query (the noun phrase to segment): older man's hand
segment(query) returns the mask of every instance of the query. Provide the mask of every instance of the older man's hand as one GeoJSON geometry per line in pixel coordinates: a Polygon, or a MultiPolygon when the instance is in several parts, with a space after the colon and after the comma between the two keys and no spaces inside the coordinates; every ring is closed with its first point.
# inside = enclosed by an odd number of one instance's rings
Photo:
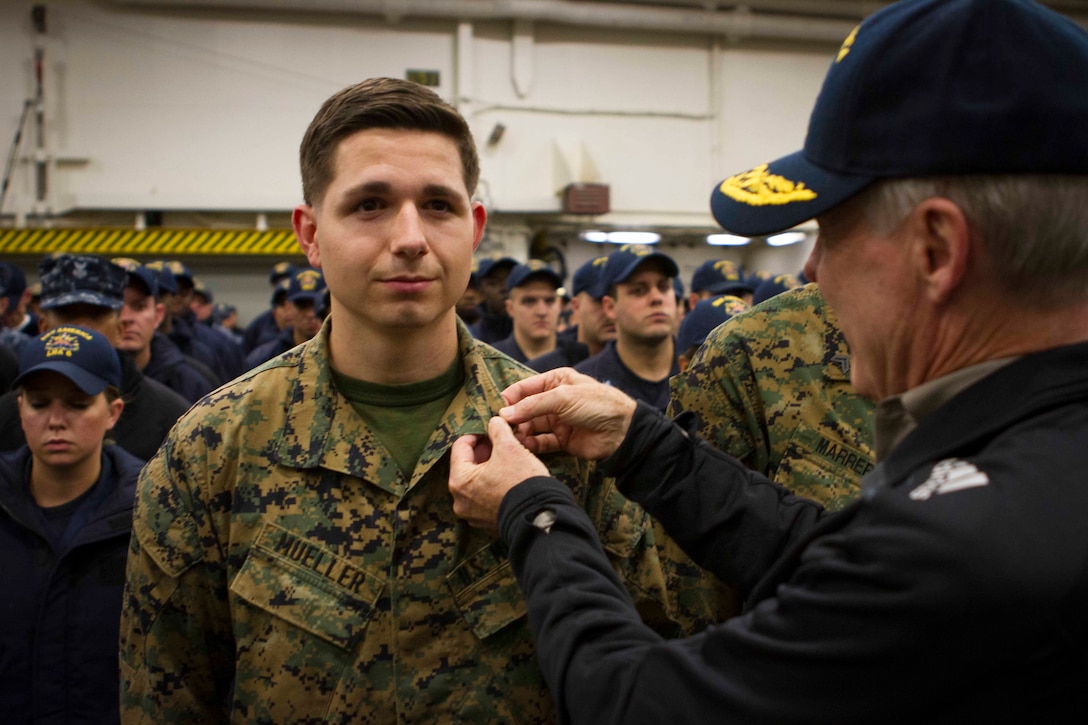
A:
{"type": "Polygon", "coordinates": [[[521,444],[505,421],[495,416],[489,421],[487,439],[472,435],[462,436],[451,447],[449,487],[453,496],[453,512],[475,527],[497,530],[498,511],[503,498],[509,490],[521,482],[534,476],[548,476],[549,472],[542,462],[521,444]]]}
{"type": "Polygon", "coordinates": [[[622,442],[630,425],[636,406],[635,400],[616,388],[601,383],[570,368],[560,368],[520,381],[501,393],[508,405],[500,411],[499,415],[514,427],[518,439],[528,448],[537,453],[548,453],[562,450],[579,458],[602,459],[612,454],[622,442]]]}

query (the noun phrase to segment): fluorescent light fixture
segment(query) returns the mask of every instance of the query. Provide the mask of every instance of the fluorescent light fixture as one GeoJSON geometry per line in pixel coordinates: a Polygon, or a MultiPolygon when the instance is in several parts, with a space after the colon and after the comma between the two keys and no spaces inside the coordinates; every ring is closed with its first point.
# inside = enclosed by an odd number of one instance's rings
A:
{"type": "Polygon", "coordinates": [[[768,245],[777,247],[791,245],[804,241],[808,236],[803,232],[787,232],[767,237],[766,241],[768,245]]]}
{"type": "Polygon", "coordinates": [[[720,234],[711,234],[706,237],[706,241],[709,245],[720,246],[744,246],[750,243],[750,238],[728,234],[720,234]]]}
{"type": "Polygon", "coordinates": [[[616,244],[655,244],[660,241],[661,235],[653,232],[637,231],[613,231],[608,234],[608,242],[616,244]]]}
{"type": "Polygon", "coordinates": [[[614,231],[610,232],[594,231],[585,231],[580,233],[580,237],[585,241],[595,243],[632,244],[654,244],[660,242],[660,234],[641,231],[614,231]]]}
{"type": "Polygon", "coordinates": [[[601,231],[594,230],[590,231],[585,231],[580,234],[581,238],[585,241],[595,243],[604,243],[608,241],[608,233],[601,231]]]}

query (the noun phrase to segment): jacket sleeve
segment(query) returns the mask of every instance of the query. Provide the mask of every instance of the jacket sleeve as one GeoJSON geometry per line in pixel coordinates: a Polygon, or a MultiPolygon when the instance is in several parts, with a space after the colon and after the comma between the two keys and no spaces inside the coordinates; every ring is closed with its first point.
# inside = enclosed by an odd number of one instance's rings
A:
{"type": "Polygon", "coordinates": [[[686,639],[665,640],[642,623],[626,591],[607,560],[591,524],[557,480],[535,477],[510,490],[500,508],[500,525],[518,581],[526,593],[529,620],[543,672],[564,723],[627,724],[672,722],[819,723],[931,722],[953,702],[971,702],[955,721],[969,718],[973,687],[994,677],[1008,678],[1007,693],[1015,693],[1017,681],[1002,650],[1009,644],[1002,635],[1013,618],[1007,608],[980,621],[978,601],[994,593],[991,563],[974,569],[963,567],[954,552],[965,543],[954,516],[926,520],[925,510],[879,503],[879,512],[851,510],[855,527],[828,531],[845,520],[846,511],[826,523],[773,593],[743,614],[686,639]]]}
{"type": "Polygon", "coordinates": [[[663,636],[671,638],[693,634],[736,613],[742,605],[737,596],[711,573],[699,566],[643,507],[627,498],[617,490],[615,479],[602,474],[598,466],[590,465],[587,493],[580,503],[589,516],[614,570],[623,582],[642,620],[663,636]]]}
{"type": "Polygon", "coordinates": [[[199,722],[226,722],[228,694],[233,679],[234,657],[224,560],[214,533],[213,516],[194,482],[200,477],[192,468],[202,457],[205,449],[192,439],[184,446],[177,445],[177,430],[142,471],[138,485],[122,612],[120,647],[122,721],[126,723],[199,722]]]}
{"type": "Polygon", "coordinates": [[[820,504],[791,495],[785,488],[746,468],[734,459],[692,436],[650,406],[640,403],[622,446],[601,465],[606,473],[616,476],[620,492],[643,506],[679,544],[694,561],[746,597],[770,567],[793,542],[803,537],[825,513],[820,504]]]}

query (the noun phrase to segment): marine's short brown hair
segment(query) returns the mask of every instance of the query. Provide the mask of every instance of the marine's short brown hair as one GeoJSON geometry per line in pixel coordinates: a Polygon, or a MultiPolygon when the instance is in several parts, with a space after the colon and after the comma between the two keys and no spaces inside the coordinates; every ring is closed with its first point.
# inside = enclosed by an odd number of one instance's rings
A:
{"type": "Polygon", "coordinates": [[[464,183],[471,197],[475,192],[479,177],[479,159],[473,138],[467,123],[457,110],[428,88],[413,82],[390,78],[371,78],[341,90],[325,101],[308,127],[300,147],[300,164],[304,202],[309,205],[322,198],[332,180],[335,154],[340,141],[353,133],[368,129],[397,129],[434,132],[448,137],[456,143],[461,157],[464,183]]]}

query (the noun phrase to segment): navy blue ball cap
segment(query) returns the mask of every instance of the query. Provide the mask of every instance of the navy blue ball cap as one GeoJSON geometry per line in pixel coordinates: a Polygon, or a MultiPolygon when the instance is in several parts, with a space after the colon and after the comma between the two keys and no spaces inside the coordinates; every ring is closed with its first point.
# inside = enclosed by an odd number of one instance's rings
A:
{"type": "Polygon", "coordinates": [[[1088,174],[1088,33],[1069,19],[1030,0],[900,0],[868,17],[847,37],[833,61],[813,109],[803,150],[725,179],[711,193],[711,211],[720,225],[732,233],[756,237],[785,230],[832,209],[879,179],[965,174],[1088,174]]]}
{"type": "Polygon", "coordinates": [[[313,268],[306,267],[298,270],[290,277],[286,290],[286,299],[293,303],[308,301],[316,305],[319,302],[325,288],[325,284],[322,272],[313,268]]]}
{"type": "Polygon", "coordinates": [[[274,307],[284,304],[287,300],[288,291],[291,287],[291,278],[282,278],[274,286],[270,304],[274,307]]]}
{"type": "Polygon", "coordinates": [[[543,261],[538,259],[530,259],[526,263],[515,265],[511,270],[506,280],[506,289],[508,293],[515,288],[537,279],[544,280],[552,283],[557,290],[563,283],[562,276],[543,261]]]}
{"type": "Polygon", "coordinates": [[[511,257],[500,257],[496,258],[486,258],[479,260],[478,267],[476,273],[477,279],[481,280],[487,277],[494,271],[500,269],[511,269],[518,264],[517,260],[511,257]]]}
{"type": "Polygon", "coordinates": [[[148,295],[155,298],[159,297],[158,273],[148,268],[131,258],[116,257],[111,259],[112,263],[125,269],[128,276],[127,281],[128,285],[136,284],[148,295]]]}
{"type": "Polygon", "coordinates": [[[174,277],[176,281],[187,281],[191,286],[194,282],[195,276],[189,267],[179,260],[166,260],[164,263],[165,268],[169,270],[174,277]]]}
{"type": "Polygon", "coordinates": [[[52,329],[25,344],[20,354],[19,374],[12,384],[12,389],[18,388],[30,375],[42,371],[52,371],[60,374],[72,381],[78,388],[88,395],[97,395],[110,386],[121,388],[121,369],[117,352],[103,334],[87,328],[76,326],[61,326],[52,329]]]}
{"type": "Polygon", "coordinates": [[[592,259],[581,265],[573,274],[571,288],[571,295],[576,296],[582,292],[589,292],[591,295],[593,289],[599,280],[604,267],[607,261],[607,256],[601,256],[592,259]]]}
{"type": "Polygon", "coordinates": [[[124,289],[127,283],[127,273],[123,268],[100,256],[64,253],[46,257],[38,264],[42,287],[41,309],[49,309],[76,304],[86,304],[118,310],[123,306],[124,289]]]}
{"type": "Polygon", "coordinates": [[[14,307],[18,303],[26,288],[26,281],[25,276],[20,268],[13,264],[5,262],[0,262],[0,295],[8,297],[10,306],[14,307]]]}
{"type": "Polygon", "coordinates": [[[279,280],[288,278],[294,275],[298,271],[295,265],[286,261],[281,261],[273,265],[269,274],[269,283],[274,286],[279,280]]]}
{"type": "Polygon", "coordinates": [[[699,301],[684,317],[677,335],[677,350],[682,353],[693,347],[697,347],[703,344],[710,333],[722,323],[749,308],[741,299],[728,295],[724,295],[699,301]]]}
{"type": "Polygon", "coordinates": [[[750,281],[744,274],[740,266],[730,260],[712,260],[704,261],[693,273],[691,285],[692,292],[696,293],[705,291],[714,295],[727,294],[750,293],[754,290],[750,281]]]}
{"type": "Polygon", "coordinates": [[[162,260],[158,260],[149,263],[145,266],[157,274],[157,282],[160,294],[165,294],[176,295],[178,291],[177,281],[174,275],[162,260]]]}
{"type": "Polygon", "coordinates": [[[762,281],[756,288],[754,292],[752,301],[753,305],[758,304],[777,295],[794,288],[801,286],[801,283],[795,275],[786,273],[777,275],[762,281]]]}
{"type": "Polygon", "coordinates": [[[591,293],[593,297],[600,299],[606,295],[611,286],[626,281],[639,267],[648,262],[656,260],[662,264],[667,276],[673,279],[679,275],[679,268],[674,260],[669,256],[656,250],[653,246],[645,245],[626,244],[619,247],[608,255],[607,260],[603,266],[596,288],[591,293]]]}

